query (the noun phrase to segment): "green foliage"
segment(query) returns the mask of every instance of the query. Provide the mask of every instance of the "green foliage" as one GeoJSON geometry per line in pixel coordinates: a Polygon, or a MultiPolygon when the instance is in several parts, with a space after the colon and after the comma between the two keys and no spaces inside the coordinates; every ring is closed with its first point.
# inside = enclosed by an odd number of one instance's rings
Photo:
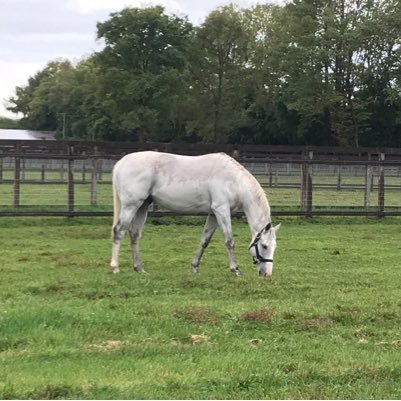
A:
{"type": "Polygon", "coordinates": [[[376,145],[401,146],[400,54],[401,38],[401,3],[397,0],[363,0],[356,2],[349,0],[295,0],[283,6],[263,5],[242,9],[233,5],[220,7],[210,13],[200,26],[193,27],[186,18],[167,14],[162,7],[130,8],[111,14],[109,19],[97,24],[97,37],[105,42],[104,49],[73,66],[68,60],[52,61],[27,82],[26,86],[18,87],[9,102],[9,110],[23,114],[22,124],[28,128],[57,130],[67,136],[94,139],[156,141],[186,141],[193,142],[340,145],[376,145]]]}
{"type": "Polygon", "coordinates": [[[190,124],[191,128],[200,134],[206,141],[218,143],[225,143],[231,134],[236,128],[246,124],[246,98],[250,90],[249,85],[249,75],[246,64],[249,57],[249,49],[252,38],[245,25],[245,20],[243,11],[231,5],[214,10],[206,19],[204,23],[197,29],[191,55],[192,97],[194,104],[194,118],[190,124]]]}
{"type": "Polygon", "coordinates": [[[18,120],[0,116],[0,129],[16,129],[20,127],[20,120],[18,120]]]}
{"type": "Polygon", "coordinates": [[[399,242],[399,219],[330,219],[308,220],[291,218],[285,219],[278,241],[275,270],[272,279],[260,279],[253,268],[248,250],[249,230],[245,224],[234,222],[236,251],[243,274],[238,279],[229,272],[222,236],[218,232],[206,252],[199,276],[191,272],[190,263],[203,227],[183,224],[146,225],[142,245],[146,274],[132,272],[128,238],[122,244],[121,274],[113,275],[108,265],[111,247],[109,218],[43,218],[13,219],[3,218],[0,242],[3,251],[0,255],[1,280],[0,285],[0,399],[399,399],[401,395],[401,372],[399,368],[400,331],[399,242]]]}
{"type": "Polygon", "coordinates": [[[180,135],[181,127],[179,110],[183,102],[188,84],[183,73],[187,62],[188,42],[192,27],[185,19],[166,15],[162,6],[144,9],[125,9],[118,13],[114,13],[108,21],[98,24],[98,37],[104,39],[106,44],[104,50],[97,55],[97,61],[103,81],[102,86],[108,88],[107,95],[112,103],[110,113],[114,123],[120,128],[122,132],[134,134],[142,141],[149,140],[168,140],[180,135]]]}

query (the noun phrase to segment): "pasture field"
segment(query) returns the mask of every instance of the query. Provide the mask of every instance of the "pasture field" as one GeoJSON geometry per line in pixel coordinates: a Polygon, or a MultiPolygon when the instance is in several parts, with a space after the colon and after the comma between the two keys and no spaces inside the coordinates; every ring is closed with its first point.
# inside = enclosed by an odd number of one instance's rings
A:
{"type": "Polygon", "coordinates": [[[202,230],[202,218],[152,219],[146,224],[142,245],[146,274],[132,272],[128,238],[122,243],[121,274],[113,275],[109,268],[111,218],[2,218],[0,234],[0,399],[356,399],[401,399],[401,288],[400,283],[401,219],[277,219],[283,223],[278,239],[273,278],[258,278],[247,249],[250,240],[248,226],[243,221],[234,221],[237,257],[243,274],[238,279],[228,271],[226,253],[220,233],[216,234],[205,254],[200,275],[191,273],[190,263],[202,230]]]}

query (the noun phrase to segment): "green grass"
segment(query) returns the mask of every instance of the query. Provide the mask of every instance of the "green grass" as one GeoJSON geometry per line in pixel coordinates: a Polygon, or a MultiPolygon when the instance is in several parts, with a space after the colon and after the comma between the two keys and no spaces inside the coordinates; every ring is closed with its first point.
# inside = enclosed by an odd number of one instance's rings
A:
{"type": "Polygon", "coordinates": [[[236,253],[243,275],[237,278],[228,271],[226,253],[219,232],[207,249],[199,275],[192,275],[190,262],[199,240],[202,219],[164,219],[147,222],[142,244],[146,275],[132,272],[128,240],[124,241],[121,254],[121,274],[113,275],[108,267],[110,252],[110,219],[26,218],[2,218],[0,234],[0,398],[60,399],[401,399],[401,291],[399,283],[400,219],[320,219],[307,222],[301,219],[285,219],[279,237],[272,280],[259,278],[253,268],[247,248],[250,239],[247,224],[235,222],[236,253]]]}

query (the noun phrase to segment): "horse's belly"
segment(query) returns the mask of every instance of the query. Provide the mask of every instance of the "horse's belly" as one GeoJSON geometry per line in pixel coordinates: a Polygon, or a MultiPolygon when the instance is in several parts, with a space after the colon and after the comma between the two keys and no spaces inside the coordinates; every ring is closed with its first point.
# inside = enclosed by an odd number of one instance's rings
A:
{"type": "Polygon", "coordinates": [[[151,195],[153,200],[161,207],[173,211],[183,213],[210,213],[210,200],[208,192],[201,188],[189,188],[182,185],[171,185],[164,188],[154,189],[151,195]]]}

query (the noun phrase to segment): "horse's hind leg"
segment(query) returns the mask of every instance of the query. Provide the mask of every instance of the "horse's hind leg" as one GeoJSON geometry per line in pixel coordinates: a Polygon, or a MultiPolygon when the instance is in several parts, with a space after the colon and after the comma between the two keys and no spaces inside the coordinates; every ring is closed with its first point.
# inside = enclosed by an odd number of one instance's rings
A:
{"type": "Polygon", "coordinates": [[[138,210],[132,222],[130,229],[130,233],[132,249],[133,261],[134,270],[138,272],[144,272],[143,265],[140,257],[140,253],[139,244],[143,228],[147,217],[148,209],[150,202],[146,201],[138,210]]]}
{"type": "Polygon", "coordinates": [[[208,245],[218,225],[215,215],[209,215],[207,218],[201,238],[201,241],[198,249],[192,261],[192,266],[194,273],[199,273],[199,267],[200,261],[204,252],[208,245]]]}
{"type": "Polygon", "coordinates": [[[114,274],[119,272],[119,256],[121,241],[125,235],[126,231],[128,230],[133,219],[139,207],[133,206],[129,207],[122,207],[120,214],[119,219],[117,223],[112,229],[113,235],[112,256],[110,265],[114,274]]]}

